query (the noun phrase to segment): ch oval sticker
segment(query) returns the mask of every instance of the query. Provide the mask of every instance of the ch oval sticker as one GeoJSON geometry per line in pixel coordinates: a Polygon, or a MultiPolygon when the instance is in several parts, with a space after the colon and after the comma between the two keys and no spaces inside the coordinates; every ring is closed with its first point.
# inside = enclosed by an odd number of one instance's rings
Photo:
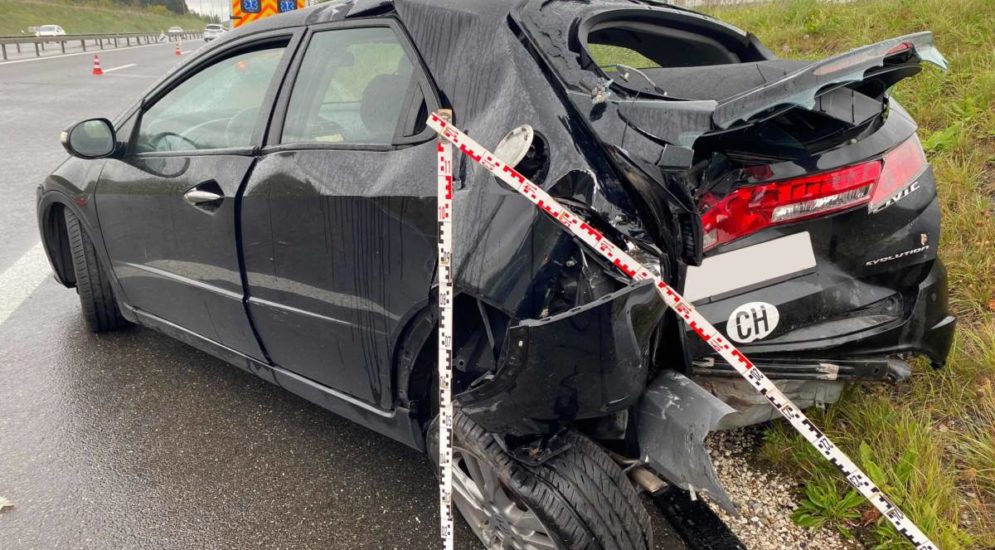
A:
{"type": "Polygon", "coordinates": [[[726,327],[727,335],[731,340],[741,343],[749,343],[766,337],[774,331],[779,322],[779,311],[774,305],[764,302],[749,302],[738,307],[730,314],[726,327]]]}

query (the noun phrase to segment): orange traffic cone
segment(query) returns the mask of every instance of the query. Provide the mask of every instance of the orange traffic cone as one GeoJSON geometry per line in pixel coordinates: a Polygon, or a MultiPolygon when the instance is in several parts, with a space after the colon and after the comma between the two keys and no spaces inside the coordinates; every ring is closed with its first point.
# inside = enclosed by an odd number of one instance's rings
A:
{"type": "Polygon", "coordinates": [[[181,48],[179,39],[177,41],[175,49],[175,55],[178,56],[182,56],[181,48]]]}
{"type": "Polygon", "coordinates": [[[99,57],[98,55],[94,55],[92,73],[92,75],[97,76],[103,75],[104,73],[101,67],[99,57]]]}

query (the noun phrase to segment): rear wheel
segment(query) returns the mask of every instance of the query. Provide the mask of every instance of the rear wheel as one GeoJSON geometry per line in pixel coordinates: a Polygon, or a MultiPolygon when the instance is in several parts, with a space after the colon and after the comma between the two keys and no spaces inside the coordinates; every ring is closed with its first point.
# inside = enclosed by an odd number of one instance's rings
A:
{"type": "Polygon", "coordinates": [[[127,321],[120,313],[108,276],[99,263],[93,243],[81,225],[75,214],[67,209],[65,213],[66,228],[73,262],[77,293],[80,299],[84,320],[87,327],[91,332],[104,332],[113,330],[127,325],[127,321]]]}
{"type": "MultiPolygon", "coordinates": [[[[506,454],[493,437],[462,414],[456,413],[454,434],[454,504],[487,549],[517,549],[648,550],[652,548],[652,534],[649,516],[626,475],[600,447],[582,435],[575,433],[566,433],[570,448],[538,466],[526,466],[506,454]]],[[[428,433],[430,455],[434,463],[438,458],[437,425],[434,421],[428,433]]]]}

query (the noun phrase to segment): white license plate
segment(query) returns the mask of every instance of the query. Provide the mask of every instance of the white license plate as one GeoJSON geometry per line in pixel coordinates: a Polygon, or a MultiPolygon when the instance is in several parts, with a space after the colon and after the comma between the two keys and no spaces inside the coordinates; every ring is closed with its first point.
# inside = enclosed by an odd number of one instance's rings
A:
{"type": "Polygon", "coordinates": [[[767,281],[774,281],[815,267],[816,263],[809,233],[802,232],[704,259],[701,266],[688,268],[684,296],[688,300],[692,302],[728,293],[740,289],[745,289],[767,281]]]}

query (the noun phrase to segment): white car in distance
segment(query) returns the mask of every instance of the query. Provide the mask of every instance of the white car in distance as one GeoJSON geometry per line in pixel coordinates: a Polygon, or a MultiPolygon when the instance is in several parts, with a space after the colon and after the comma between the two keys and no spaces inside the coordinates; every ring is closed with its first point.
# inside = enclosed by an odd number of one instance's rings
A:
{"type": "Polygon", "coordinates": [[[206,43],[217,38],[221,37],[226,31],[223,25],[219,24],[207,24],[203,32],[203,38],[206,43]]]}
{"type": "Polygon", "coordinates": [[[35,32],[35,37],[59,37],[67,35],[61,26],[48,24],[50,25],[43,25],[37,28],[35,32]]]}

